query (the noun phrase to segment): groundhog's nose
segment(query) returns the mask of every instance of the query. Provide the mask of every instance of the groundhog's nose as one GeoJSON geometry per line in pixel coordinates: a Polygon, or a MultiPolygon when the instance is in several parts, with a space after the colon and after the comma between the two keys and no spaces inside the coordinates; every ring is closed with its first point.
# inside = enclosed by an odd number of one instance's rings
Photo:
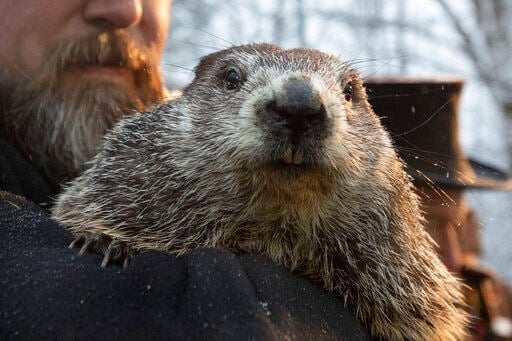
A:
{"type": "Polygon", "coordinates": [[[267,105],[268,112],[273,115],[277,122],[284,126],[289,126],[292,128],[299,126],[303,127],[304,125],[313,120],[321,120],[325,118],[326,112],[324,106],[318,93],[307,80],[290,80],[284,85],[283,90],[276,94],[275,98],[267,105]]]}

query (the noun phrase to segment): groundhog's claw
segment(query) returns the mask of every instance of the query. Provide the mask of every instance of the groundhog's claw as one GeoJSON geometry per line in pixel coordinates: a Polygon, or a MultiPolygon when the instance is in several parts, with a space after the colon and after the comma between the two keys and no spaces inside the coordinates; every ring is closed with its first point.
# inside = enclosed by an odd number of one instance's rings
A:
{"type": "Polygon", "coordinates": [[[123,267],[127,267],[131,259],[133,254],[132,249],[128,247],[125,243],[117,240],[112,240],[108,246],[107,250],[105,252],[104,257],[100,266],[104,267],[110,262],[123,263],[123,267]]]}
{"type": "Polygon", "coordinates": [[[75,238],[72,242],[68,247],[69,248],[77,248],[81,247],[82,244],[83,246],[84,238],[86,237],[82,236],[78,236],[80,237],[75,238]]]}
{"type": "Polygon", "coordinates": [[[71,248],[80,248],[78,255],[82,255],[87,252],[99,253],[104,255],[101,265],[103,267],[107,266],[110,263],[122,263],[123,267],[127,267],[130,262],[133,255],[133,250],[124,243],[118,240],[114,240],[106,234],[95,234],[85,233],[78,236],[69,246],[71,248]]]}

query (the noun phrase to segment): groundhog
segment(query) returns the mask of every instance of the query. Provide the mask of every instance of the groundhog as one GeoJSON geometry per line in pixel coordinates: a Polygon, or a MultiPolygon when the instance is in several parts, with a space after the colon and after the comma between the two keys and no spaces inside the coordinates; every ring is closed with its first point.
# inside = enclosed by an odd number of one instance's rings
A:
{"type": "Polygon", "coordinates": [[[199,247],[219,247],[238,254],[249,253],[265,255],[292,271],[317,283],[338,296],[366,326],[373,337],[394,340],[460,340],[464,334],[465,318],[458,281],[449,273],[436,255],[430,238],[424,229],[418,199],[386,132],[368,103],[361,78],[351,66],[337,58],[312,49],[301,48],[286,50],[267,44],[253,44],[229,48],[203,57],[195,71],[195,78],[180,97],[140,115],[123,120],[105,138],[101,149],[86,171],[71,184],[58,199],[52,215],[78,237],[73,245],[106,254],[103,263],[127,260],[132,254],[150,249],[163,250],[180,255],[199,247]]]}

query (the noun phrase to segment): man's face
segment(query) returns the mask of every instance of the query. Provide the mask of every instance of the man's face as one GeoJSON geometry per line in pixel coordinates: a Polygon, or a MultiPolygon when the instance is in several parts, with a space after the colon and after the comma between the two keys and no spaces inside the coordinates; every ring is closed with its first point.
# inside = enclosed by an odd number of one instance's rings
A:
{"type": "Polygon", "coordinates": [[[163,98],[162,78],[158,65],[165,44],[170,14],[170,0],[44,0],[1,0],[0,5],[0,103],[5,108],[0,119],[1,133],[35,162],[57,177],[72,175],[81,169],[83,163],[95,153],[101,137],[120,118],[145,109],[163,98]]]}
{"type": "MultiPolygon", "coordinates": [[[[129,36],[137,42],[150,49],[158,60],[163,50],[168,29],[170,10],[170,0],[97,0],[93,1],[59,0],[1,0],[0,5],[1,20],[0,25],[0,64],[3,71],[7,72],[9,80],[22,81],[41,71],[44,67],[49,50],[61,41],[109,31],[118,30],[126,31],[129,36]]],[[[84,70],[76,77],[101,77],[117,81],[124,77],[114,70],[99,69],[84,70]]]]}

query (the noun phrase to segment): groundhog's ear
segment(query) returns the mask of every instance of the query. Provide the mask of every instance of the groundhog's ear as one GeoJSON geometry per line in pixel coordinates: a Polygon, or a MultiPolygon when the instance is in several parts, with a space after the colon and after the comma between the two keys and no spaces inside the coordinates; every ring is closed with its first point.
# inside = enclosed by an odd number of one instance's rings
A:
{"type": "Polygon", "coordinates": [[[216,73],[216,68],[221,54],[223,54],[223,50],[219,52],[213,53],[202,57],[200,60],[199,64],[194,68],[195,75],[202,74],[207,74],[212,72],[216,73]]]}

